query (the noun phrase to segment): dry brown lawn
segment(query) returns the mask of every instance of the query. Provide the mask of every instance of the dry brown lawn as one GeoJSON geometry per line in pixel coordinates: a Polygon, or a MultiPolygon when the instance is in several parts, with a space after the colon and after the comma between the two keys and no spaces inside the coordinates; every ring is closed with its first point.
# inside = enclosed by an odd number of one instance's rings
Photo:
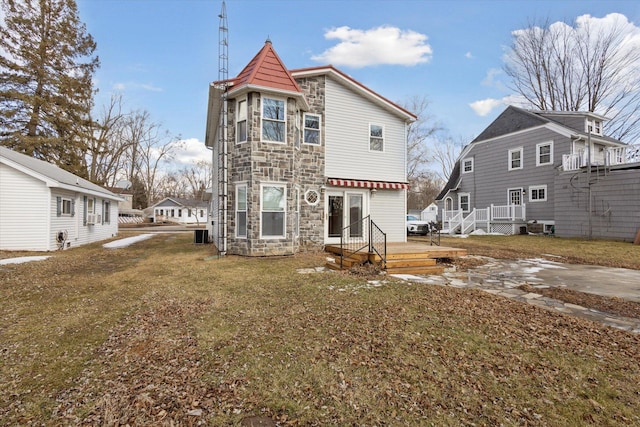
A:
{"type": "MultiPolygon", "coordinates": [[[[127,248],[108,250],[97,244],[55,253],[46,261],[0,267],[0,425],[248,425],[251,419],[279,425],[541,425],[640,425],[640,337],[632,334],[477,291],[385,281],[373,285],[366,277],[337,273],[300,274],[296,270],[323,265],[323,253],[277,258],[214,257],[212,245],[193,245],[191,234],[160,235],[127,248]]],[[[513,252],[532,250],[530,245],[513,252]]],[[[557,251],[548,245],[544,253],[557,251]]]]}

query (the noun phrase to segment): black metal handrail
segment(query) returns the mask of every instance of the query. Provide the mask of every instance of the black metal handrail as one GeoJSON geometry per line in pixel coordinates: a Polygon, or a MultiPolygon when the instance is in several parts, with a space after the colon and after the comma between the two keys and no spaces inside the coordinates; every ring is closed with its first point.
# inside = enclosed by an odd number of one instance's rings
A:
{"type": "Polygon", "coordinates": [[[368,254],[377,254],[381,259],[381,264],[384,269],[386,266],[386,234],[370,219],[369,215],[350,224],[342,229],[340,240],[340,268],[343,269],[343,259],[367,249],[368,254]]]}

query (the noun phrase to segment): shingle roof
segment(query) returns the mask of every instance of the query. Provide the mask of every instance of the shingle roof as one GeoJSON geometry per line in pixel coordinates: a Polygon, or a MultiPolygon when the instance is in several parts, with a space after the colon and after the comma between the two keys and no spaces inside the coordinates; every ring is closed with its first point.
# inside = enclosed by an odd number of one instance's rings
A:
{"type": "Polygon", "coordinates": [[[50,163],[19,153],[4,147],[0,146],[0,159],[4,158],[34,173],[59,184],[58,186],[68,189],[76,189],[99,193],[111,199],[119,200],[120,198],[116,195],[102,187],[58,167],[50,163]]]}
{"type": "Polygon", "coordinates": [[[550,122],[548,119],[514,106],[509,106],[486,128],[472,141],[472,143],[497,137],[529,128],[543,125],[550,122]]]}

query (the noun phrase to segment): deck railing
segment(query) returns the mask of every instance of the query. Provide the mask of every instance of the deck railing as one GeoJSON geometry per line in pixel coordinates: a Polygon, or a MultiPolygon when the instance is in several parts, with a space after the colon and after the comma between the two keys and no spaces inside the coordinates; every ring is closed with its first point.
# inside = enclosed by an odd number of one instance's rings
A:
{"type": "Polygon", "coordinates": [[[380,257],[382,268],[386,268],[386,235],[371,219],[369,215],[354,222],[343,228],[340,238],[340,246],[341,250],[340,263],[340,268],[343,269],[343,259],[365,250],[370,254],[376,254],[380,257]]]}
{"type": "Polygon", "coordinates": [[[470,212],[465,215],[462,210],[447,210],[443,211],[443,228],[447,229],[450,234],[454,234],[459,229],[462,234],[466,234],[471,231],[475,231],[481,224],[489,231],[491,221],[522,221],[526,220],[526,205],[509,205],[499,206],[491,205],[490,207],[479,209],[475,208],[470,212]]]}
{"type": "MultiPolygon", "coordinates": [[[[610,147],[605,150],[604,160],[600,159],[592,159],[592,164],[610,166],[627,164],[640,162],[640,145],[628,145],[621,147],[610,147]]],[[[562,167],[564,171],[574,171],[587,166],[587,157],[584,151],[572,154],[565,154],[562,158],[562,167]]]]}

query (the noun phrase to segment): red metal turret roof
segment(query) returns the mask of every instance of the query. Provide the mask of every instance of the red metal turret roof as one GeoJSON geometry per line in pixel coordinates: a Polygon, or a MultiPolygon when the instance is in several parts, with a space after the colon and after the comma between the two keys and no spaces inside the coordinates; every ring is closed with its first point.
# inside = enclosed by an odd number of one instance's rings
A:
{"type": "Polygon", "coordinates": [[[233,85],[232,90],[236,90],[244,86],[257,86],[281,90],[302,93],[300,88],[275,51],[270,41],[267,40],[264,46],[239,74],[237,77],[231,80],[233,85]]]}

